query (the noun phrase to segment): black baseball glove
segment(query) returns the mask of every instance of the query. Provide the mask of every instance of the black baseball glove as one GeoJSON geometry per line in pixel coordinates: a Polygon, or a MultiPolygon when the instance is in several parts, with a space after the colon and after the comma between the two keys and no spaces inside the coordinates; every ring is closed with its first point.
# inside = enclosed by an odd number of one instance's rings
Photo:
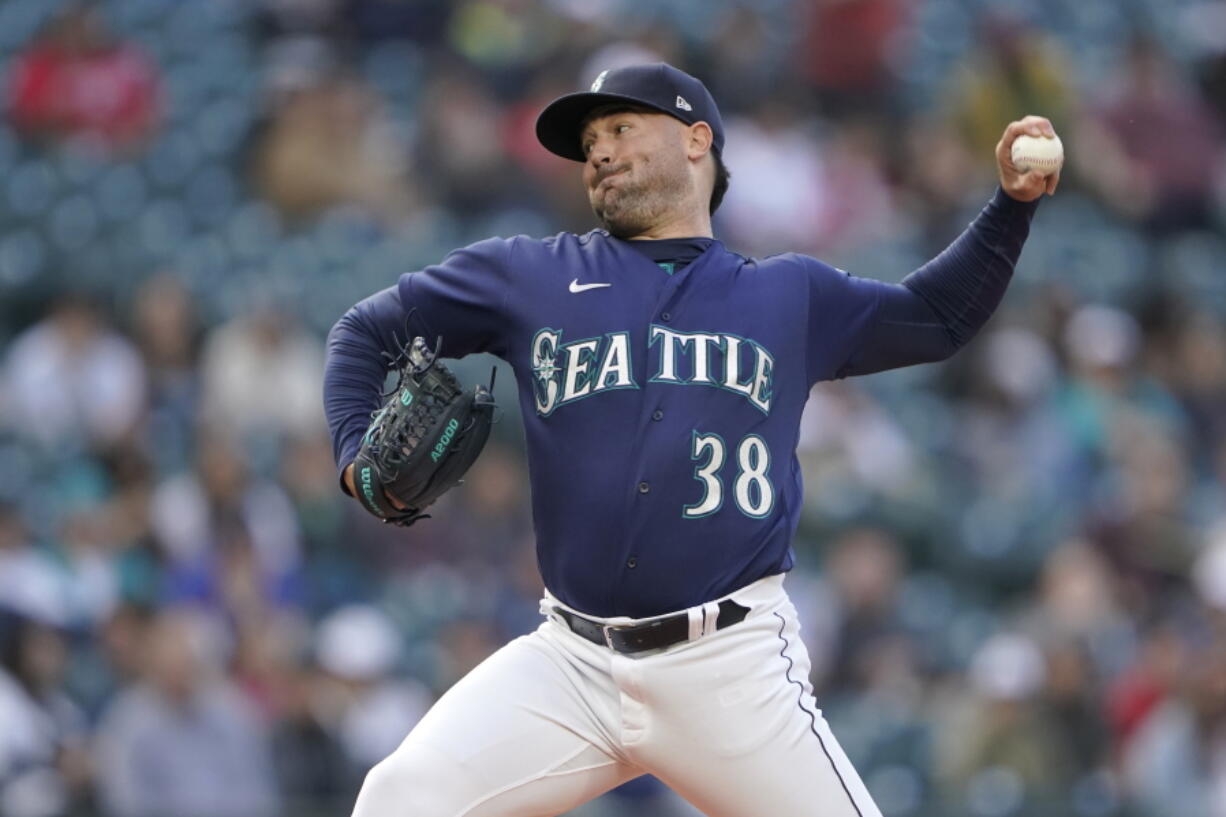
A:
{"type": "Polygon", "coordinates": [[[437,360],[437,348],[432,352],[418,336],[404,352],[398,383],[383,406],[374,413],[354,463],[354,486],[364,507],[385,522],[406,526],[428,516],[422,512],[445,492],[459,484],[487,442],[496,407],[490,389],[481,385],[465,393],[454,375],[437,360]]]}

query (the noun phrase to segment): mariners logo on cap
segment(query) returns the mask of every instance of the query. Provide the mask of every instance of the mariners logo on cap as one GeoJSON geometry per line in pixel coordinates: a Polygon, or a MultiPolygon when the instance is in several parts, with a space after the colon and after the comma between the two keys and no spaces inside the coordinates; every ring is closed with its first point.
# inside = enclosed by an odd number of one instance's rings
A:
{"type": "Polygon", "coordinates": [[[599,74],[590,87],[590,92],[598,92],[604,83],[605,77],[610,72],[606,69],[599,74]]]}

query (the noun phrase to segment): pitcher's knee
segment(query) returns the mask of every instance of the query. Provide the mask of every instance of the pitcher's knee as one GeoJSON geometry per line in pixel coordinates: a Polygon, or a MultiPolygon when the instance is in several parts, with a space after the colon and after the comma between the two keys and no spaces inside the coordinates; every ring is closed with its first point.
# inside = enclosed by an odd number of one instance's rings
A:
{"type": "Polygon", "coordinates": [[[367,774],[358,797],[353,817],[461,817],[465,804],[472,799],[465,796],[463,779],[455,765],[429,750],[405,751],[401,749],[374,766],[367,774]]]}

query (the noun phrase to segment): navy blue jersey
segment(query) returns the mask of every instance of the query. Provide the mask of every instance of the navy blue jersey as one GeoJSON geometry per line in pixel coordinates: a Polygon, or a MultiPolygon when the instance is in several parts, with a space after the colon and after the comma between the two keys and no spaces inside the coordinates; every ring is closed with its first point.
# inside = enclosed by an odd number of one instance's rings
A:
{"type": "Polygon", "coordinates": [[[697,605],[793,565],[790,544],[801,513],[802,479],[795,453],[802,411],[812,385],[820,381],[947,357],[975,333],[999,302],[1021,249],[1035,207],[998,194],[951,248],[897,285],[856,278],[807,256],[790,253],[757,260],[736,255],[714,240],[684,266],[656,262],[630,243],[599,231],[546,238],[489,239],[453,253],[439,264],[401,277],[397,285],[358,304],[332,329],[325,380],[326,406],[339,466],[351,462],[378,398],[387,363],[378,354],[404,335],[406,314],[413,334],[443,338],[444,357],[491,352],[513,366],[525,422],[539,563],[546,586],[564,603],[593,615],[643,617],[697,605]]]}

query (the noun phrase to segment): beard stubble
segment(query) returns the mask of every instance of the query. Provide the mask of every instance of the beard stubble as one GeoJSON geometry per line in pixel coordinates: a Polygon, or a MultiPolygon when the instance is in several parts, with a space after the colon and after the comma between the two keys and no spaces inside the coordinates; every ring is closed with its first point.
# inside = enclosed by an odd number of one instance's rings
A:
{"type": "Polygon", "coordinates": [[[590,201],[594,214],[608,232],[614,237],[626,239],[642,234],[659,224],[684,201],[694,183],[686,169],[683,157],[674,157],[658,154],[648,159],[641,160],[630,176],[618,176],[616,186],[606,190],[603,199],[598,202],[593,196],[590,201]]]}

